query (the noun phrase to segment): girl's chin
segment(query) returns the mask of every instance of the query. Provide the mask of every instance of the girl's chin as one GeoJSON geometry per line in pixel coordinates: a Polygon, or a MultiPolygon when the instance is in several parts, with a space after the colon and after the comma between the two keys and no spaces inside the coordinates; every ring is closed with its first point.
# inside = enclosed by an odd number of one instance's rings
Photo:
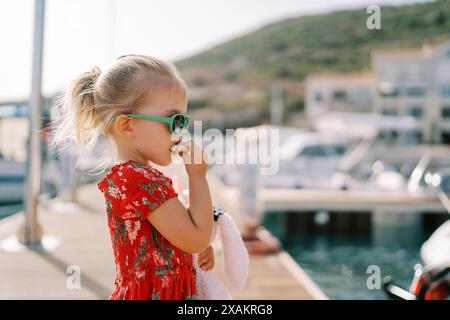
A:
{"type": "Polygon", "coordinates": [[[167,166],[171,164],[172,163],[172,159],[171,154],[169,151],[167,154],[163,155],[154,161],[153,162],[158,165],[163,166],[167,166]]]}

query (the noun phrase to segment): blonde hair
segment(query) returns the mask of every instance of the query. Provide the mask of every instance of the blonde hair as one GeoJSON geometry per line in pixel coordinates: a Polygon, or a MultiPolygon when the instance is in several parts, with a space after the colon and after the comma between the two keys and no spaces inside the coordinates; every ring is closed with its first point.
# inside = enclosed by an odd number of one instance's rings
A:
{"type": "Polygon", "coordinates": [[[104,137],[106,150],[102,151],[100,163],[94,170],[103,170],[109,167],[112,161],[117,160],[117,148],[114,142],[111,121],[114,116],[124,113],[135,113],[156,94],[158,90],[163,89],[181,88],[186,91],[186,86],[174,65],[151,56],[132,54],[118,57],[113,66],[103,73],[98,67],[94,67],[89,71],[83,73],[73,80],[65,93],[59,97],[52,108],[51,145],[57,151],[61,152],[68,147],[71,142],[77,143],[82,149],[91,150],[96,146],[100,139],[104,137]]]}

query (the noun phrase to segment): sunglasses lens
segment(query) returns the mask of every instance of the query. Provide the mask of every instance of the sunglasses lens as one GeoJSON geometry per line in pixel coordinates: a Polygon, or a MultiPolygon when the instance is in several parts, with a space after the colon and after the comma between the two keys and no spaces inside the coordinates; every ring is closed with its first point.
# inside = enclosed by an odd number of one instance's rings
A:
{"type": "Polygon", "coordinates": [[[188,127],[190,120],[189,116],[184,116],[184,127],[188,127]]]}
{"type": "Polygon", "coordinates": [[[179,133],[184,126],[184,120],[182,115],[178,115],[174,118],[172,131],[175,133],[179,133]]]}

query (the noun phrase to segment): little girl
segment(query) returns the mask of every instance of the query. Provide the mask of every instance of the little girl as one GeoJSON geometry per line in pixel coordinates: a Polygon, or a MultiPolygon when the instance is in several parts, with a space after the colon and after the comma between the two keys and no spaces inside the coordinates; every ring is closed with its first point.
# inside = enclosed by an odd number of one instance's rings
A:
{"type": "Polygon", "coordinates": [[[187,90],[174,65],[149,56],[133,55],[120,56],[113,66],[103,72],[96,67],[75,79],[63,99],[52,110],[63,109],[60,120],[54,127],[53,145],[63,147],[67,140],[73,139],[83,147],[93,146],[101,135],[107,140],[115,163],[107,174],[97,185],[105,198],[107,217],[116,267],[115,289],[109,299],[196,299],[196,278],[192,253],[199,253],[199,264],[205,270],[211,269],[213,264],[213,249],[208,244],[212,234],[213,220],[211,197],[206,177],[207,165],[203,151],[192,142],[183,142],[178,133],[188,125],[189,117],[185,115],[187,108],[187,90]],[[164,166],[169,165],[175,144],[184,161],[189,180],[189,209],[184,207],[173,188],[171,179],[150,165],[149,162],[164,166]]]}

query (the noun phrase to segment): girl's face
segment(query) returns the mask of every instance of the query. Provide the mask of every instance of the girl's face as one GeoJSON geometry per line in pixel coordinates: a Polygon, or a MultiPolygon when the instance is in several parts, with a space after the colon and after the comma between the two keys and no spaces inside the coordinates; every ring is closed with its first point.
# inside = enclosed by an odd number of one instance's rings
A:
{"type": "MultiPolygon", "coordinates": [[[[167,123],[144,119],[134,118],[129,118],[128,121],[130,128],[128,128],[128,138],[125,144],[130,143],[122,147],[128,149],[126,157],[138,158],[139,161],[145,161],[149,160],[158,165],[165,166],[170,164],[172,153],[170,149],[180,141],[181,137],[171,133],[167,123]]],[[[186,92],[183,88],[161,89],[151,100],[148,105],[142,107],[134,113],[146,115],[169,117],[176,113],[186,113],[187,107],[187,99],[186,92]]]]}

